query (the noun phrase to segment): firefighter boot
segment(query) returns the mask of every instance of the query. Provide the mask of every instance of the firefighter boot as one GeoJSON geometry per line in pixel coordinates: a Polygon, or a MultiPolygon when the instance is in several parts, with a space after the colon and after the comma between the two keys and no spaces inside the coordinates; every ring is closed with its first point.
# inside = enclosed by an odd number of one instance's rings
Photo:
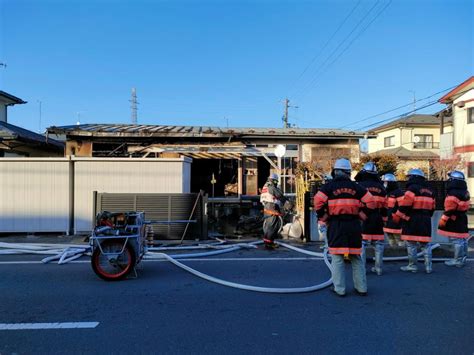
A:
{"type": "Polygon", "coordinates": [[[431,244],[428,243],[425,248],[424,253],[424,259],[425,271],[427,274],[431,274],[433,272],[432,267],[432,255],[431,244]]]}
{"type": "Polygon", "coordinates": [[[465,265],[466,260],[466,256],[464,244],[462,241],[455,240],[454,243],[454,258],[444,262],[447,266],[451,266],[462,267],[465,265]]]}
{"type": "Polygon", "coordinates": [[[406,272],[411,272],[416,273],[418,269],[417,265],[417,252],[416,245],[413,243],[407,242],[408,266],[402,266],[399,270],[406,272]]]}
{"type": "Polygon", "coordinates": [[[453,247],[454,245],[454,258],[451,259],[447,261],[445,261],[445,265],[450,266],[457,266],[459,262],[462,258],[462,255],[464,250],[463,245],[462,245],[456,241],[455,241],[453,247]]]}
{"type": "Polygon", "coordinates": [[[384,246],[383,242],[377,241],[375,244],[375,263],[374,267],[371,268],[371,271],[375,273],[379,276],[382,275],[383,258],[384,246]]]}
{"type": "Polygon", "coordinates": [[[463,241],[463,258],[462,256],[461,260],[463,264],[462,266],[464,266],[467,260],[468,256],[468,252],[469,248],[468,245],[468,241],[469,240],[465,239],[463,241]]]}

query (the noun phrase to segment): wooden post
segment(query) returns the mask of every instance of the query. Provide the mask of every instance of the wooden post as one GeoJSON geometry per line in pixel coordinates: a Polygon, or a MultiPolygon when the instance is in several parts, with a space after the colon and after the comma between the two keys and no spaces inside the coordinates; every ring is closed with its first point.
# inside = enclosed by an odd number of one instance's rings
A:
{"type": "Polygon", "coordinates": [[[240,157],[238,160],[238,192],[239,198],[243,193],[243,157],[240,157]]]}

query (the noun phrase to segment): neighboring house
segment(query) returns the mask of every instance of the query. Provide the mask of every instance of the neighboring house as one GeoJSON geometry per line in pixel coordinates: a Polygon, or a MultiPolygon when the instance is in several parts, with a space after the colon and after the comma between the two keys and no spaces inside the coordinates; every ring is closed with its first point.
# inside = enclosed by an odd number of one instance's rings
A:
{"type": "Polygon", "coordinates": [[[466,165],[464,171],[467,177],[468,186],[471,193],[471,203],[474,203],[474,76],[471,77],[451,91],[439,99],[439,103],[448,104],[452,111],[453,121],[453,132],[443,134],[443,147],[444,157],[447,158],[457,155],[461,156],[462,160],[466,165]]]}
{"type": "MultiPolygon", "coordinates": [[[[398,168],[397,173],[401,175],[405,174],[412,167],[422,168],[426,173],[430,174],[430,162],[439,159],[439,149],[441,120],[438,114],[433,115],[415,114],[391,122],[375,128],[371,129],[369,133],[376,134],[376,138],[368,141],[368,154],[393,154],[399,157],[401,163],[398,168]]],[[[444,130],[448,131],[452,130],[452,121],[448,116],[444,121],[444,130]]]]}
{"type": "Polygon", "coordinates": [[[26,102],[21,99],[10,94],[0,90],[0,122],[7,122],[7,108],[8,106],[12,106],[16,104],[25,104],[26,102]]]}
{"type": "Polygon", "coordinates": [[[25,104],[26,102],[21,99],[3,91],[0,91],[0,157],[17,157],[21,156],[30,157],[34,157],[63,156],[64,152],[64,144],[53,139],[49,139],[42,135],[8,123],[7,108],[16,104],[25,104]]]}
{"type": "Polygon", "coordinates": [[[0,122],[0,157],[18,157],[22,156],[27,157],[56,157],[64,155],[64,143],[58,141],[53,139],[49,139],[43,135],[39,134],[5,122],[0,122]]]}
{"type": "Polygon", "coordinates": [[[281,166],[282,186],[285,193],[295,193],[294,175],[297,161],[308,162],[312,161],[329,166],[332,160],[339,157],[348,157],[358,163],[359,155],[359,139],[364,138],[364,132],[357,132],[333,129],[269,128],[224,128],[220,127],[106,124],[89,124],[48,128],[48,135],[66,136],[66,155],[89,157],[175,157],[186,156],[193,159],[191,170],[191,191],[196,192],[202,189],[208,192],[210,196],[225,196],[231,191],[239,195],[256,195],[265,182],[271,172],[278,172],[281,166]],[[276,158],[275,147],[280,144],[286,146],[286,153],[283,158],[276,158]]]}

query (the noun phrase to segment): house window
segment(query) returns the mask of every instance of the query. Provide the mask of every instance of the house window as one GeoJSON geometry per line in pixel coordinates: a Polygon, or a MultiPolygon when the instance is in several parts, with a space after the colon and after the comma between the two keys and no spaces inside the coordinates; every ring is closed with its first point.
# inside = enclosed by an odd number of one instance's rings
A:
{"type": "Polygon", "coordinates": [[[474,162],[469,162],[468,165],[468,177],[470,178],[474,178],[474,162]]]}
{"type": "Polygon", "coordinates": [[[474,123],[474,107],[472,107],[467,109],[467,122],[468,124],[473,123],[474,123]]]}
{"type": "Polygon", "coordinates": [[[396,136],[388,136],[390,137],[385,137],[384,140],[384,147],[390,147],[395,145],[394,141],[395,137],[396,136]]]}
{"type": "Polygon", "coordinates": [[[415,135],[414,138],[414,148],[417,149],[428,149],[439,148],[439,143],[437,142],[433,142],[433,135],[415,135]]]}

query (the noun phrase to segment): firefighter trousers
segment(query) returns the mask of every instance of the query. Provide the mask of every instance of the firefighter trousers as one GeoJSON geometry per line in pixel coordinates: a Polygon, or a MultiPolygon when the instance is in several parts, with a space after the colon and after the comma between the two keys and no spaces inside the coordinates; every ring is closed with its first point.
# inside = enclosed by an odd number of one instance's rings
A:
{"type": "MultiPolygon", "coordinates": [[[[335,291],[339,294],[345,294],[346,290],[345,273],[345,269],[344,256],[337,254],[331,254],[332,262],[331,261],[332,268],[332,279],[334,286],[335,291]]],[[[352,268],[352,273],[354,286],[357,291],[362,292],[367,292],[367,281],[366,277],[365,264],[362,260],[361,255],[353,255],[349,255],[352,268]]]]}

